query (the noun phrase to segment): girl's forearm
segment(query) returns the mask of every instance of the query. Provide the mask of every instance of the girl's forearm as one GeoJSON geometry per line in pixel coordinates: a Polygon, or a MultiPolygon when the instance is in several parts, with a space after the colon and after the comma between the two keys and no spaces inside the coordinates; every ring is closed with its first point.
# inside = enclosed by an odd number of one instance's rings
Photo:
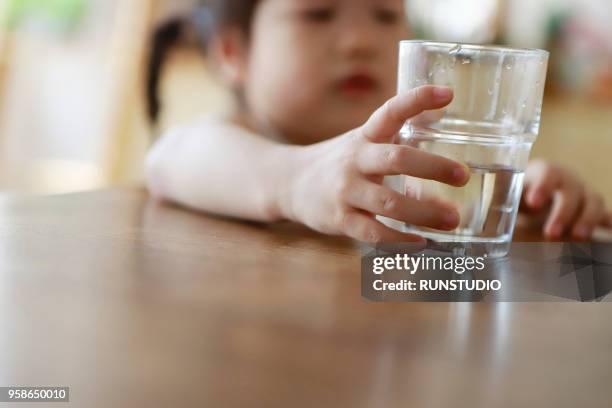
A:
{"type": "Polygon", "coordinates": [[[147,183],[152,194],[188,207],[221,215],[266,222],[278,221],[286,218],[283,204],[288,193],[299,153],[300,147],[284,145],[266,139],[238,127],[221,123],[209,122],[189,128],[178,129],[168,134],[153,146],[147,157],[146,168],[147,183]]]}

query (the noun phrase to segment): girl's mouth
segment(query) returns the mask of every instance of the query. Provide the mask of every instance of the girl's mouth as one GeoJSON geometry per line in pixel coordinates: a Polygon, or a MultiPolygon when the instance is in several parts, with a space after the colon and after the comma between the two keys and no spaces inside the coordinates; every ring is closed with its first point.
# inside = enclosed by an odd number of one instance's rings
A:
{"type": "Polygon", "coordinates": [[[337,89],[343,94],[352,97],[362,97],[371,94],[375,89],[377,85],[376,81],[370,74],[357,73],[345,77],[337,82],[337,89]]]}

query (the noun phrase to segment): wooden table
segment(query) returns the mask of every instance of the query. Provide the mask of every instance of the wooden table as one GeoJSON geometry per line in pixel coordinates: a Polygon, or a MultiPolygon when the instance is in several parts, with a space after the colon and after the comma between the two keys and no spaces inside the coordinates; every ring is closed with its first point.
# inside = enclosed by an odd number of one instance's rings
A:
{"type": "Polygon", "coordinates": [[[71,387],[71,407],[604,407],[612,405],[612,307],[608,304],[551,303],[372,303],[360,298],[359,250],[348,240],[320,236],[295,225],[264,226],[203,216],[153,202],[141,190],[129,189],[50,197],[6,197],[0,200],[0,385],[54,385],[71,387]]]}

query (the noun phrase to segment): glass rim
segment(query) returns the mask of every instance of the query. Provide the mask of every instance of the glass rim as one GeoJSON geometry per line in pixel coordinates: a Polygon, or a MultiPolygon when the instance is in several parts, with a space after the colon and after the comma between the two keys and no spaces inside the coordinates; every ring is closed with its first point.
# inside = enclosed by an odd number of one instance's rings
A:
{"type": "Polygon", "coordinates": [[[550,53],[546,50],[534,48],[530,48],[510,47],[498,45],[488,45],[454,42],[447,42],[413,39],[415,40],[401,40],[400,45],[410,44],[437,47],[449,48],[451,49],[457,46],[470,50],[481,52],[503,53],[524,54],[543,57],[549,57],[550,53]]]}

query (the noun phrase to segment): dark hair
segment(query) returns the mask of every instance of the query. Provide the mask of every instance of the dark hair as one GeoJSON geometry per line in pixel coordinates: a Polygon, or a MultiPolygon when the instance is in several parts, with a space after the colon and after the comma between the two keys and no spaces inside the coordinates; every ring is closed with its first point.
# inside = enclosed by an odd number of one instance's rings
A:
{"type": "Polygon", "coordinates": [[[147,95],[147,106],[149,118],[153,122],[157,121],[161,108],[159,93],[159,85],[163,71],[165,61],[170,51],[181,42],[186,42],[190,39],[205,53],[209,42],[215,34],[227,28],[239,28],[247,38],[250,34],[252,21],[254,16],[256,7],[260,0],[202,0],[198,6],[188,15],[173,18],[160,25],[153,34],[148,66],[146,91],[147,95]]]}

